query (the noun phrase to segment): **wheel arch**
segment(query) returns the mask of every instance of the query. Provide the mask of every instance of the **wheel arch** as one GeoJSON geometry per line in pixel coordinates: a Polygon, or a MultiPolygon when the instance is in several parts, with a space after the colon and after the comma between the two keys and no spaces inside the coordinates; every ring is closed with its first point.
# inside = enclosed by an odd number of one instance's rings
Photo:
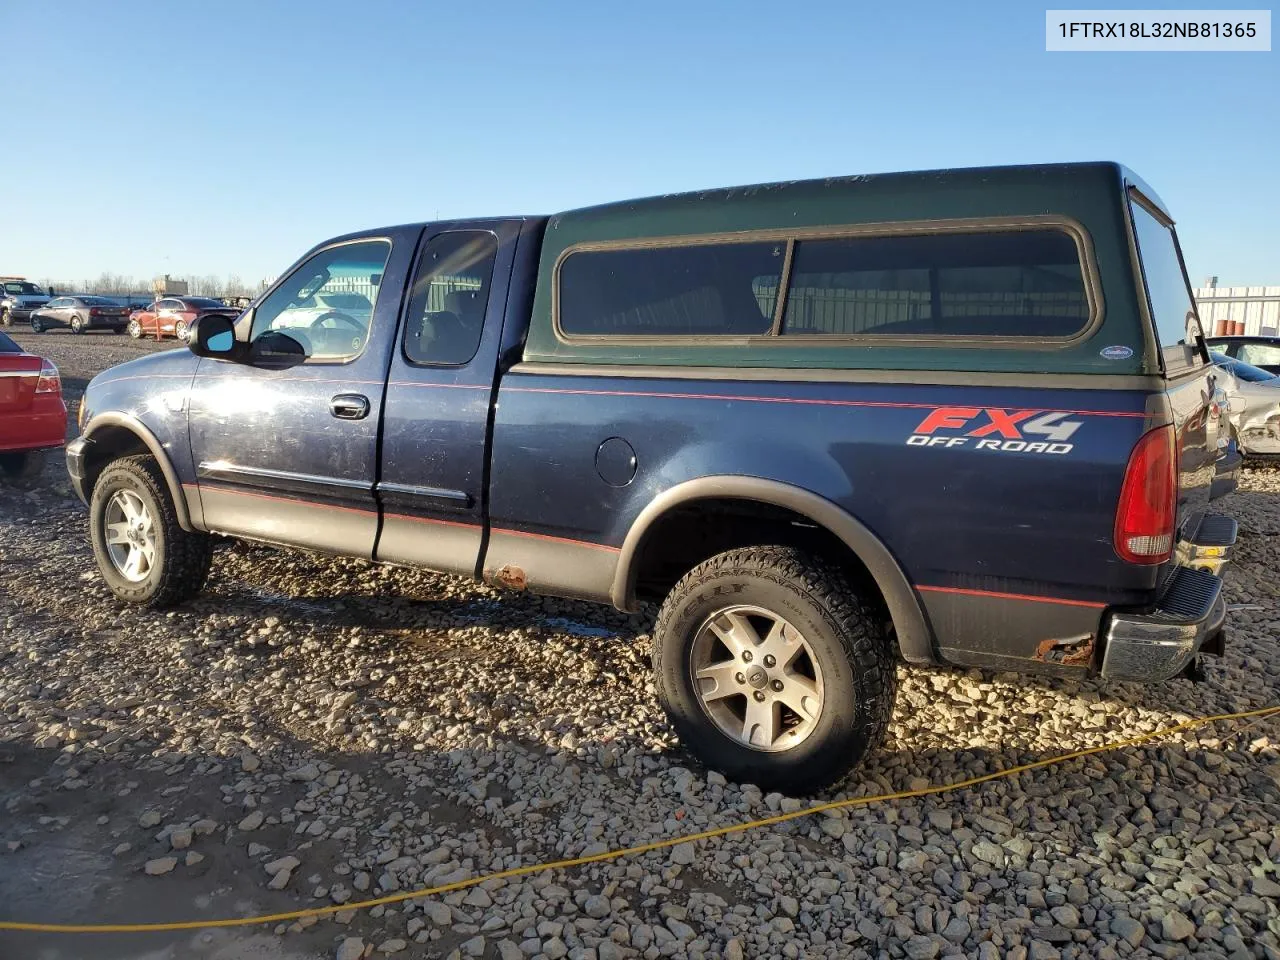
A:
{"type": "Polygon", "coordinates": [[[610,596],[615,607],[628,611],[636,610],[636,583],[646,539],[665,516],[680,508],[686,508],[702,500],[742,500],[784,509],[803,516],[837,540],[864,565],[882,595],[892,620],[901,655],[911,663],[936,663],[933,633],[920,599],[895,557],[873,532],[840,506],[808,490],[774,480],[745,476],[706,476],[675,485],[651,500],[632,523],[620,552],[610,596]]]}
{"type": "Polygon", "coordinates": [[[161,442],[147,426],[131,415],[119,412],[106,412],[95,416],[85,427],[84,436],[90,443],[89,448],[91,452],[86,458],[86,487],[91,492],[97,477],[109,462],[124,456],[147,452],[157,461],[173,502],[180,526],[188,532],[195,532],[183,488],[171,461],[161,442]]]}

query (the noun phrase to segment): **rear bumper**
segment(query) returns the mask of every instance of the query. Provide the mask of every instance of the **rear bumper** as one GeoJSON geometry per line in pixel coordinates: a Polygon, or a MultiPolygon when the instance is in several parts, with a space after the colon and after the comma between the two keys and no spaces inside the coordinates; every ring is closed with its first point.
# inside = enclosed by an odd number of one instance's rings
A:
{"type": "Polygon", "coordinates": [[[1142,613],[1111,611],[1103,625],[1104,646],[1101,669],[1102,676],[1109,679],[1151,682],[1174,678],[1190,668],[1200,652],[1222,652],[1226,611],[1221,575],[1229,564],[1237,533],[1236,522],[1227,516],[1206,515],[1195,535],[1179,545],[1179,564],[1155,610],[1142,613]]]}
{"type": "Polygon", "coordinates": [[[65,439],[67,424],[67,411],[65,405],[56,394],[37,395],[29,409],[23,411],[0,414],[0,452],[16,452],[61,447],[65,439]]]}

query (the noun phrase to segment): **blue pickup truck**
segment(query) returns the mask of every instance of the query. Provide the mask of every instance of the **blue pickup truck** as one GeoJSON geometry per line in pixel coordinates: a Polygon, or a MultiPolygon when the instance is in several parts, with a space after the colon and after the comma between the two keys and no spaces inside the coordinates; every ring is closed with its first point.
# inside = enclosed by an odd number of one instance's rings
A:
{"type": "Polygon", "coordinates": [[[841,778],[882,736],[894,709],[896,661],[1080,674],[1142,682],[1195,675],[1201,653],[1221,653],[1225,608],[1220,577],[1237,535],[1234,520],[1209,512],[1210,500],[1233,487],[1237,463],[1171,218],[1156,194],[1122,166],[1100,163],[942,171],[769,184],[623,202],[547,216],[418,223],[339,236],[310,250],[240,317],[200,319],[189,348],[153,355],[102,372],[88,387],[67,459],[103,577],[120,600],[156,607],[178,603],[202,589],[217,534],[443,571],[509,587],[637,609],[658,602],[653,660],[660,697],[680,737],[709,765],[737,779],[806,792],[841,778]]]}

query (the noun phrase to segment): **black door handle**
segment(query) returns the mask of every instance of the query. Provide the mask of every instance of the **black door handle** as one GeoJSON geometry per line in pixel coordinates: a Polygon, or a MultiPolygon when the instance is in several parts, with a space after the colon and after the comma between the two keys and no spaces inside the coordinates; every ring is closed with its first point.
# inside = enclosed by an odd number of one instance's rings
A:
{"type": "Polygon", "coordinates": [[[370,404],[367,397],[357,394],[340,394],[333,397],[330,402],[330,412],[335,418],[347,420],[361,420],[368,416],[370,409],[370,404]]]}

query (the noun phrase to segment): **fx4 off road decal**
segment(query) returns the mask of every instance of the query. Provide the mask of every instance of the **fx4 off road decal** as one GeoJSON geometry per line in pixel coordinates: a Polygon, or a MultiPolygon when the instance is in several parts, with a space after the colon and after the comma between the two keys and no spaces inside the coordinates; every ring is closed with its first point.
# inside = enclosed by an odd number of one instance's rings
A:
{"type": "Polygon", "coordinates": [[[1073,415],[1069,412],[1025,410],[1010,411],[1000,408],[970,407],[939,407],[926,416],[907,439],[907,445],[927,447],[968,448],[977,450],[1055,455],[1068,455],[1074,446],[1068,441],[1082,425],[1082,421],[1070,419],[1073,415]]]}

